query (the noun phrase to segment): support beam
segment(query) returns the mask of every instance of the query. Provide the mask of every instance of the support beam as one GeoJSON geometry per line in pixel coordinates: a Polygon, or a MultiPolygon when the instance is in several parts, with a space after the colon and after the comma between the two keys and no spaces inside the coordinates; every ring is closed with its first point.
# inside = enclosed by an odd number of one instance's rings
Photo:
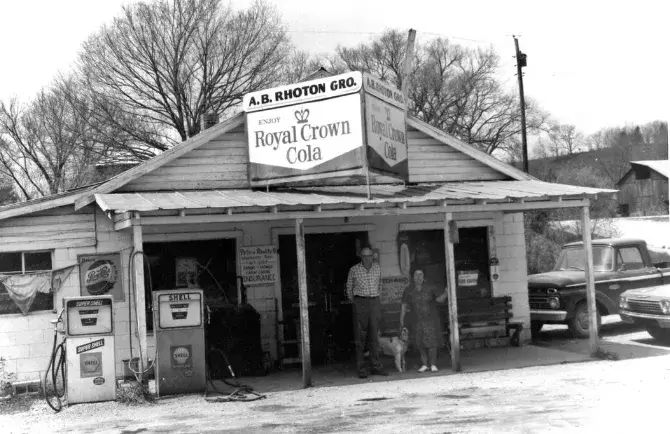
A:
{"type": "MultiPolygon", "coordinates": [[[[414,206],[390,208],[366,208],[363,204],[357,205],[355,209],[340,209],[332,210],[324,209],[320,212],[308,211],[284,211],[276,213],[268,212],[239,213],[234,215],[229,208],[228,214],[192,214],[181,217],[177,215],[169,216],[142,216],[142,222],[143,226],[171,224],[196,224],[225,222],[229,223],[250,221],[257,222],[281,220],[289,220],[299,218],[326,218],[407,215],[435,214],[442,215],[447,208],[451,213],[474,212],[491,212],[495,211],[514,212],[547,209],[570,208],[577,208],[589,205],[588,199],[581,200],[556,202],[527,202],[523,204],[513,203],[463,204],[448,204],[445,200],[441,205],[425,206],[414,206]]],[[[130,226],[129,220],[123,220],[115,223],[115,230],[121,230],[130,226]]]]}
{"type": "Polygon", "coordinates": [[[445,213],[444,228],[445,258],[446,280],[448,293],[449,329],[450,335],[449,335],[451,351],[451,358],[452,370],[457,371],[461,371],[460,354],[460,343],[458,323],[457,294],[456,288],[455,265],[453,242],[450,226],[454,225],[453,214],[448,212],[445,213]]]}
{"type": "Polygon", "coordinates": [[[585,255],[585,262],[587,302],[587,308],[589,323],[589,335],[590,351],[592,356],[596,355],[598,351],[598,335],[597,312],[595,286],[593,268],[593,253],[591,239],[590,210],[589,206],[583,206],[582,224],[583,240],[585,255]]]}
{"type": "MultiPolygon", "coordinates": [[[[140,223],[139,213],[136,213],[133,220],[133,253],[130,259],[132,262],[134,288],[129,288],[130,291],[134,291],[134,297],[136,321],[136,330],[140,353],[139,364],[140,372],[144,372],[145,363],[147,360],[147,341],[146,318],[146,308],[144,278],[144,267],[143,248],[142,227],[140,223]]],[[[132,329],[132,325],[129,325],[132,329]]]]}
{"type": "Polygon", "coordinates": [[[311,373],[310,339],[309,326],[309,313],[306,272],[305,251],[305,243],[303,219],[298,217],[295,221],[295,230],[299,291],[299,301],[301,332],[301,345],[303,386],[307,388],[312,386],[311,373]]]}

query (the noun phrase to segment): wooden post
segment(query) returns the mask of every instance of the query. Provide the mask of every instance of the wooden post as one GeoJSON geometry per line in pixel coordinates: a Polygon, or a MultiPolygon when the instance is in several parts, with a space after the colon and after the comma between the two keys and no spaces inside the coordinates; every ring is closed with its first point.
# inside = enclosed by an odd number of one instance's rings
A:
{"type": "Polygon", "coordinates": [[[456,289],[455,266],[453,243],[450,233],[450,225],[453,220],[452,213],[447,212],[445,215],[444,234],[446,279],[448,292],[448,299],[449,323],[452,369],[455,371],[461,371],[460,354],[460,342],[458,324],[457,295],[456,289]]]}
{"type": "MultiPolygon", "coordinates": [[[[144,371],[145,362],[147,359],[147,340],[146,317],[146,302],[145,297],[144,274],[143,245],[142,228],[139,213],[134,214],[133,235],[133,255],[130,259],[133,263],[134,297],[137,332],[140,353],[139,364],[140,373],[144,371]]],[[[132,331],[132,324],[129,326],[132,331]]]]}
{"type": "Polygon", "coordinates": [[[303,386],[307,388],[312,386],[311,375],[310,335],[309,330],[309,313],[305,258],[305,243],[303,222],[303,218],[296,218],[295,230],[299,291],[299,302],[301,329],[301,343],[303,386]]]}
{"type": "Polygon", "coordinates": [[[593,255],[591,239],[590,212],[588,205],[583,207],[582,226],[585,257],[586,288],[587,298],[587,308],[589,323],[589,337],[591,356],[597,355],[598,350],[598,332],[596,298],[593,268],[593,255]]]}
{"type": "Polygon", "coordinates": [[[412,66],[413,66],[414,44],[415,42],[416,30],[410,29],[408,33],[408,37],[405,50],[405,57],[402,64],[402,75],[401,92],[402,92],[407,104],[408,98],[408,82],[412,66]]]}

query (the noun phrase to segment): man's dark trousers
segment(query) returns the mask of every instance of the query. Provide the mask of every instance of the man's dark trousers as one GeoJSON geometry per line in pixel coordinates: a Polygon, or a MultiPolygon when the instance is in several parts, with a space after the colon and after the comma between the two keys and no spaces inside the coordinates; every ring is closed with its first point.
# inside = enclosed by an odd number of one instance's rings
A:
{"type": "Polygon", "coordinates": [[[379,297],[364,297],[354,296],[353,300],[354,334],[356,353],[357,368],[359,372],[366,371],[366,367],[363,355],[366,340],[368,343],[368,348],[370,352],[371,371],[381,370],[382,366],[379,360],[379,346],[378,337],[379,323],[381,316],[381,307],[379,297]]]}

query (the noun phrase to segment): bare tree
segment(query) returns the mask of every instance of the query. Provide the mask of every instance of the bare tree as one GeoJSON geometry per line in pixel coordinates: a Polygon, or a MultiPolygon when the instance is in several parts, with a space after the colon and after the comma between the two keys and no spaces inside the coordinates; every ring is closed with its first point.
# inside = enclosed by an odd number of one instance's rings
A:
{"type": "Polygon", "coordinates": [[[23,198],[28,199],[61,192],[71,188],[86,184],[91,178],[91,166],[108,153],[108,148],[96,140],[91,128],[92,111],[86,101],[78,97],[75,82],[71,79],[62,79],[46,90],[42,90],[31,104],[21,106],[15,99],[8,103],[0,102],[0,171],[13,182],[23,198]]]}
{"type": "MultiPolygon", "coordinates": [[[[501,151],[515,158],[519,150],[514,138],[520,134],[520,114],[516,96],[503,90],[495,76],[500,61],[492,49],[482,50],[467,49],[444,39],[435,39],[426,44],[418,44],[409,83],[409,111],[419,118],[489,153],[501,151]]],[[[355,48],[338,47],[337,53],[349,69],[367,71],[400,87],[402,83],[401,69],[405,54],[405,35],[392,29],[368,44],[362,44],[355,48]]],[[[527,108],[528,116],[527,126],[531,133],[538,130],[546,119],[546,115],[530,100],[527,108]]]]}
{"type": "Polygon", "coordinates": [[[256,2],[249,9],[236,12],[222,6],[219,0],[175,0],[168,2],[136,3],[123,8],[123,14],[110,25],[103,28],[83,45],[80,61],[83,74],[92,91],[108,110],[101,112],[113,118],[118,125],[124,125],[124,117],[130,116],[157,130],[165,130],[170,134],[161,141],[146,140],[147,145],[162,149],[170,144],[170,136],[183,141],[199,132],[201,117],[207,112],[225,113],[237,104],[245,93],[268,87],[276,83],[289,46],[283,27],[275,10],[261,2],[256,2]]]}
{"type": "Polygon", "coordinates": [[[548,134],[550,142],[550,147],[555,150],[557,155],[570,155],[582,151],[585,146],[585,140],[583,134],[578,131],[575,125],[569,124],[552,123],[548,131],[548,134]]]}

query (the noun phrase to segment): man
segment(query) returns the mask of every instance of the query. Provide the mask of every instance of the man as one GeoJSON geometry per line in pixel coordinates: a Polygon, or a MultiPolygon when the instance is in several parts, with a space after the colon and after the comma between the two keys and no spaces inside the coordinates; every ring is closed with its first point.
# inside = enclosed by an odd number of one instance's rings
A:
{"type": "Polygon", "coordinates": [[[365,246],[361,251],[361,262],[353,266],[349,271],[347,282],[347,296],[352,302],[353,307],[354,335],[356,351],[356,360],[359,378],[366,378],[370,373],[374,375],[387,375],[379,359],[378,326],[381,316],[381,309],[379,297],[381,292],[381,269],[378,263],[373,262],[373,250],[365,246]],[[370,355],[370,371],[365,365],[363,354],[366,341],[367,341],[370,355]]]}

